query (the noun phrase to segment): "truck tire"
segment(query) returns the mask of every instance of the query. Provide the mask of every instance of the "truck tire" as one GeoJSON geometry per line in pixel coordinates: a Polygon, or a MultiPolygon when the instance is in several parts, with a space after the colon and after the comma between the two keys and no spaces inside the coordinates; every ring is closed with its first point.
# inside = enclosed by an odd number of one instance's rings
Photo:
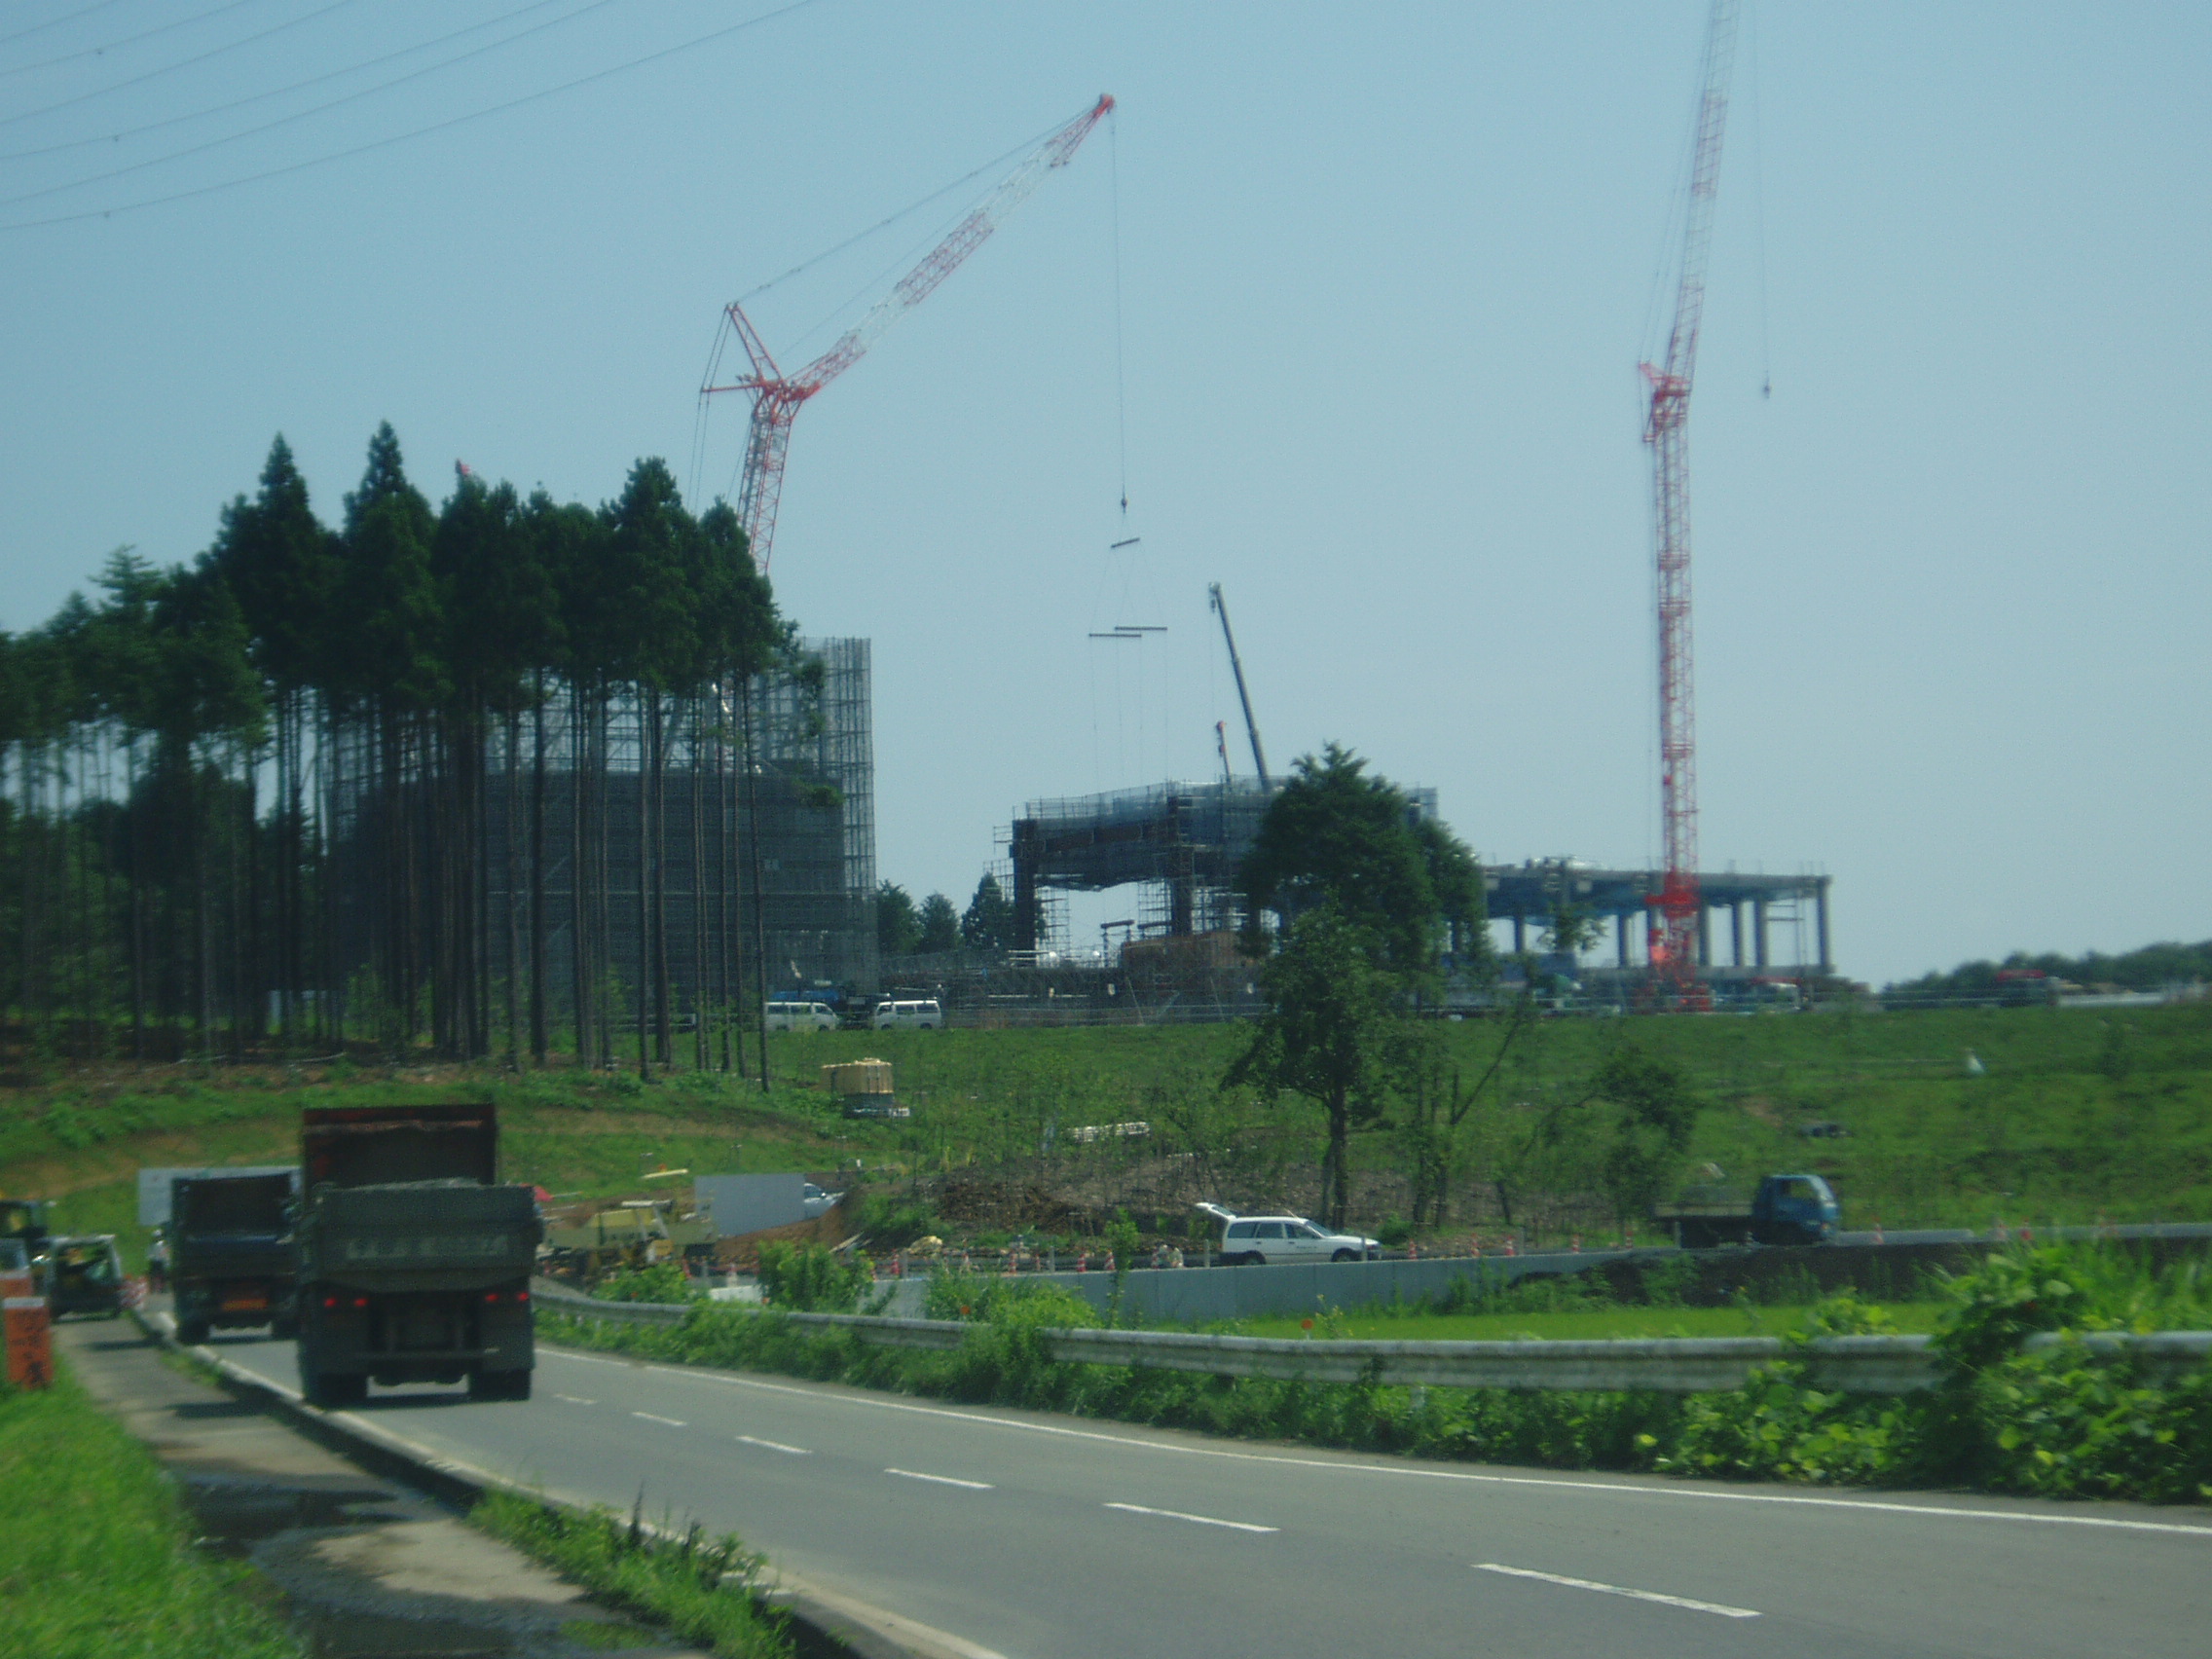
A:
{"type": "Polygon", "coordinates": [[[272,1320],[270,1328],[271,1340],[278,1342],[288,1342],[296,1340],[298,1333],[298,1324],[296,1319],[288,1317],[281,1317],[272,1320]]]}
{"type": "Polygon", "coordinates": [[[303,1379],[303,1391],[308,1403],[328,1409],[355,1406],[365,1403],[368,1391],[368,1379],[365,1375],[320,1372],[311,1374],[303,1379]]]}
{"type": "Polygon", "coordinates": [[[176,1338],[180,1346],[202,1346],[209,1340],[210,1328],[206,1319],[189,1318],[177,1321],[176,1338]]]}
{"type": "Polygon", "coordinates": [[[467,1380],[468,1397],[475,1401],[527,1401],[531,1396],[533,1372],[529,1371],[489,1371],[477,1370],[470,1373],[467,1380]]]}

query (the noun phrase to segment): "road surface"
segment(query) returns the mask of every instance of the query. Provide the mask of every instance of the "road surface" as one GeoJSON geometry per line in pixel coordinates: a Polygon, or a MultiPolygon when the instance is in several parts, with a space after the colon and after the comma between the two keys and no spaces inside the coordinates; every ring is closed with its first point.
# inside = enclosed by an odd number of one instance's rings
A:
{"type": "MultiPolygon", "coordinates": [[[[2212,1509],[2027,1502],[1935,1493],[1863,1494],[1528,1470],[1283,1448],[541,1347],[532,1402],[469,1405],[456,1388],[376,1389],[361,1416],[447,1456],[626,1511],[642,1491],[648,1513],[735,1531],[789,1570],[1013,1659],[1345,1659],[1604,1654],[1609,1659],[1738,1655],[2160,1659],[2212,1649],[2212,1509]]],[[[223,1337],[222,1355],[272,1382],[297,1387],[292,1345],[223,1337]]]]}

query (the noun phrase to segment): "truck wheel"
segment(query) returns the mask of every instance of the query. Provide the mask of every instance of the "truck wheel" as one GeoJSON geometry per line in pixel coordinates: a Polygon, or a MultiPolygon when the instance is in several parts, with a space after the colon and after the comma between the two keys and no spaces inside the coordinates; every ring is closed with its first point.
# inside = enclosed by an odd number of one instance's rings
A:
{"type": "Polygon", "coordinates": [[[287,1318],[279,1318],[271,1321],[270,1334],[271,1340],[278,1342],[287,1342],[296,1340],[298,1333],[297,1319],[287,1318]]]}
{"type": "Polygon", "coordinates": [[[204,1319],[187,1319],[177,1322],[176,1337],[180,1346],[193,1346],[203,1345],[209,1340],[210,1330],[209,1324],[204,1319]]]}
{"type": "Polygon", "coordinates": [[[479,1370],[470,1372],[467,1380],[468,1397],[476,1401],[527,1401],[531,1394],[532,1371],[513,1371],[492,1372],[479,1370]]]}
{"type": "Polygon", "coordinates": [[[368,1391],[368,1378],[361,1374],[316,1373],[306,1379],[304,1392],[310,1404],[331,1409],[360,1405],[366,1402],[368,1391]]]}

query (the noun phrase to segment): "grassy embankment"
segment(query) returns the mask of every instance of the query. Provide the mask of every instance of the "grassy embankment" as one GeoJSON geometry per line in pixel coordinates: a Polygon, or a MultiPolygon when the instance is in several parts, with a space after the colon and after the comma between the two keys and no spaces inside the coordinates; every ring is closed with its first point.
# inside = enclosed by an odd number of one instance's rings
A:
{"type": "Polygon", "coordinates": [[[0,1656],[44,1659],[298,1659],[305,1653],[249,1567],[204,1556],[193,1548],[194,1529],[155,1458],[83,1393],[64,1370],[54,1387],[33,1393],[0,1389],[0,1656]]]}
{"type": "MultiPolygon", "coordinates": [[[[771,1041],[772,1092],[710,1073],[652,1082],[554,1070],[514,1079],[495,1067],[89,1068],[0,1091],[0,1189],[59,1198],[63,1227],[133,1235],[131,1175],[139,1164],[277,1161],[293,1156],[301,1106],[489,1095],[501,1105],[509,1172],[558,1191],[603,1197],[627,1191],[647,1160],[700,1170],[829,1169],[860,1160],[882,1176],[1034,1159],[1047,1127],[1148,1119],[1157,1137],[1132,1146],[1057,1144],[1062,1168],[1244,1139],[1265,1149],[1259,1170],[1308,1170],[1318,1156],[1319,1123],[1297,1105],[1263,1126],[1254,1107],[1222,1102],[1212,1088],[1241,1038],[1235,1026],[794,1035],[771,1041]],[[817,1086],[821,1063],[868,1053],[891,1059],[914,1118],[904,1123],[841,1123],[817,1086]]],[[[1746,1181],[1761,1171],[1814,1169],[1837,1184],[1849,1225],[1934,1226],[2150,1219],[2212,1219],[2212,1005],[2124,1011],[1994,1010],[1698,1018],[1558,1019],[1537,1026],[1504,1070],[1504,1099],[1570,1094],[1611,1045],[1628,1039],[1679,1060],[1708,1103],[1690,1155],[1746,1181]],[[1798,1129],[1816,1122],[1841,1123],[1849,1138],[1805,1139],[1798,1129]],[[1968,1076],[1971,1050],[1985,1075],[1968,1076]]],[[[1472,1020],[1443,1028],[1453,1063],[1471,1078],[1487,1066],[1499,1026],[1472,1020]]],[[[1403,1151],[1389,1132],[1355,1137],[1354,1161],[1390,1193],[1403,1151]]]]}
{"type": "MultiPolygon", "coordinates": [[[[774,1372],[965,1401],[991,1402],[1222,1434],[1450,1458],[1832,1484],[1973,1488],[2052,1496],[2212,1503],[2212,1365],[2169,1385],[2150,1383],[2127,1358],[2105,1357],[2074,1342],[2030,1356],[2019,1346],[2029,1332],[2203,1328],[2212,1323],[2212,1273],[2194,1260],[2155,1272],[2124,1252],[2047,1247],[2003,1253],[1947,1285],[1931,1324],[1941,1383],[1932,1391],[1900,1396],[1851,1396],[1815,1388],[1806,1361],[1788,1351],[1737,1391],[1684,1396],[1628,1392],[1530,1392],[1225,1378],[1052,1360],[1043,1330],[1097,1323],[1089,1304],[1051,1285],[985,1279],[934,1284],[932,1302],[960,1301],[975,1317],[960,1348],[949,1353],[865,1346],[847,1331],[796,1327],[777,1314],[699,1304],[678,1327],[645,1327],[539,1314],[544,1339],[688,1363],[774,1372]]],[[[1796,1321],[1794,1335],[1872,1334],[1898,1329],[1887,1310],[1839,1296],[1796,1321]]],[[[1312,1334],[1335,1335],[1350,1320],[1322,1319],[1312,1334]]]]}

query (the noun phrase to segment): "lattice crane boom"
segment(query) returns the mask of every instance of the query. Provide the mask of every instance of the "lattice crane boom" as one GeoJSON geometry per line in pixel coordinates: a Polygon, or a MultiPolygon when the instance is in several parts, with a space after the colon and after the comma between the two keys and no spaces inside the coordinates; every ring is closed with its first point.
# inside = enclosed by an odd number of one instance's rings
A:
{"type": "Polygon", "coordinates": [[[1050,135],[848,331],[818,358],[793,375],[784,376],[739,303],[727,305],[700,394],[702,401],[721,392],[742,391],[752,394],[753,406],[737,508],[756,564],[765,572],[769,564],[793,424],[800,407],[862,358],[891,325],[934,292],[1054,169],[1065,166],[1093,129],[1113,111],[1116,100],[1109,94],[1050,135]],[[724,383],[719,370],[733,340],[744,352],[750,371],[724,383]]]}
{"type": "Polygon", "coordinates": [[[1677,1006],[1702,1006],[1707,999],[1696,978],[1696,944],[1700,914],[1689,515],[1686,423],[1704,304],[1706,268],[1714,219],[1737,20],[1737,0],[1714,0],[1710,15],[1674,319],[1662,365],[1641,364],[1650,388],[1644,439],[1653,452],[1664,872],[1650,927],[1650,952],[1657,991],[1677,1006]]]}

